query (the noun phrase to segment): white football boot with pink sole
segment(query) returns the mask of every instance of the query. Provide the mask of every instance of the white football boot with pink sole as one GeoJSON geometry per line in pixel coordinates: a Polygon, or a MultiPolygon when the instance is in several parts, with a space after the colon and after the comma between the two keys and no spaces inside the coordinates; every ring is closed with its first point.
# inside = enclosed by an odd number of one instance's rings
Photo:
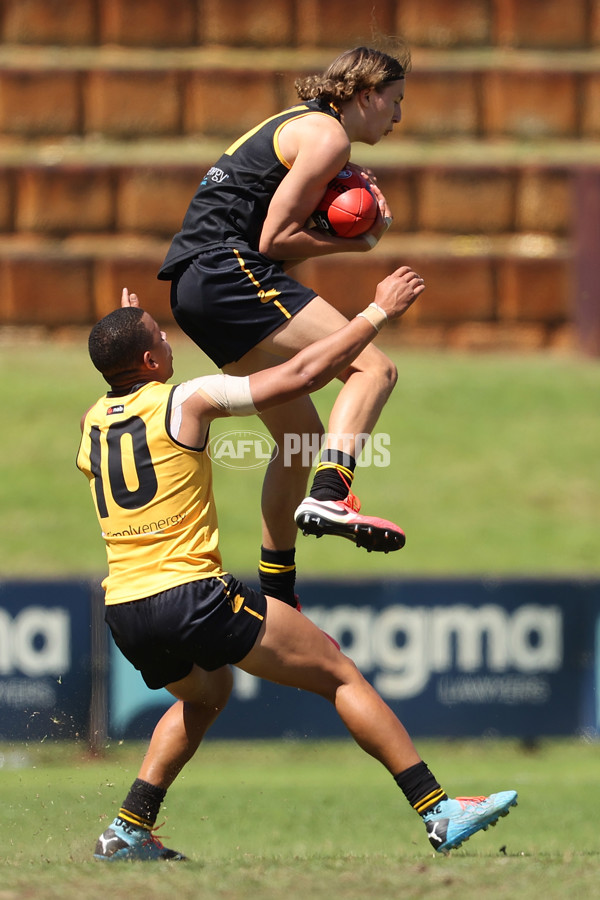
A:
{"type": "Polygon", "coordinates": [[[344,500],[317,500],[311,497],[305,498],[295,511],[294,518],[300,530],[306,535],[314,535],[318,537],[325,535],[336,535],[352,541],[359,547],[364,547],[368,552],[375,551],[387,553],[403,548],[405,541],[405,535],[402,529],[393,523],[381,518],[360,515],[360,500],[350,492],[344,500]]]}

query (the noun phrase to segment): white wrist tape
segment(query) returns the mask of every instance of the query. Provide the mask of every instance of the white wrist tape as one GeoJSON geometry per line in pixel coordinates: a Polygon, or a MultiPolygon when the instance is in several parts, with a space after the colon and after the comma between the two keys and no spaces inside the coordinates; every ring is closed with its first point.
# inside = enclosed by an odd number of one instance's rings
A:
{"type": "Polygon", "coordinates": [[[357,314],[357,317],[364,317],[372,326],[378,333],[387,322],[388,317],[385,311],[376,303],[372,302],[365,310],[357,314]]]}

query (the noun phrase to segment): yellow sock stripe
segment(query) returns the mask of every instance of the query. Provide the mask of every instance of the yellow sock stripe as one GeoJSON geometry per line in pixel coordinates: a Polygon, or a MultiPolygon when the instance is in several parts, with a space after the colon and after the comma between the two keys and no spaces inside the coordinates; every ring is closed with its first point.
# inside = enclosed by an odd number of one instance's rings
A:
{"type": "Polygon", "coordinates": [[[136,826],[150,830],[153,824],[148,820],[138,816],[135,814],[128,811],[121,807],[118,814],[118,817],[136,826]]]}
{"type": "Polygon", "coordinates": [[[274,563],[267,563],[261,560],[259,564],[259,570],[266,573],[273,574],[285,573],[295,571],[296,567],[295,564],[289,565],[282,565],[274,563]]]}
{"type": "Polygon", "coordinates": [[[419,800],[413,807],[417,813],[422,814],[426,809],[435,804],[445,795],[445,791],[443,789],[439,788],[419,800]]]}
{"type": "Polygon", "coordinates": [[[317,465],[316,472],[317,473],[322,470],[327,469],[335,469],[343,475],[350,481],[352,481],[354,477],[354,474],[351,470],[340,464],[336,464],[331,462],[322,462],[317,465]]]}

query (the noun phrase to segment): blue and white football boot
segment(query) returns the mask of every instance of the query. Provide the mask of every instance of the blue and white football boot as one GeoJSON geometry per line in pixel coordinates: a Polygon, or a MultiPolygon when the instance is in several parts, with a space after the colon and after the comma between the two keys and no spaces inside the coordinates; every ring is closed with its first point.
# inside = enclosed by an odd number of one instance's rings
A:
{"type": "Polygon", "coordinates": [[[495,826],[499,818],[508,815],[510,808],[517,805],[517,791],[504,791],[485,797],[467,797],[449,798],[439,803],[431,810],[423,816],[429,840],[432,846],[437,852],[444,853],[459,847],[474,834],[491,826],[495,826]]]}
{"type": "Polygon", "coordinates": [[[160,860],[182,861],[188,859],[183,854],[165,847],[150,830],[136,827],[117,816],[111,824],[98,839],[93,857],[98,860],[112,861],[129,860],[151,861],[160,860]]]}

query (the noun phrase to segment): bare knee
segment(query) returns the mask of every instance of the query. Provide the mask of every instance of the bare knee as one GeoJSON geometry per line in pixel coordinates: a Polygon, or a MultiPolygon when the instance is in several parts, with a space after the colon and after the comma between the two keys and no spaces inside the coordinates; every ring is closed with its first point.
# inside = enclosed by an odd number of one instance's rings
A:
{"type": "Polygon", "coordinates": [[[384,376],[385,375],[386,382],[389,386],[389,392],[391,393],[397,382],[398,378],[398,371],[396,365],[387,357],[385,357],[385,362],[386,364],[384,376]]]}
{"type": "Polygon", "coordinates": [[[398,371],[392,360],[376,348],[372,347],[373,353],[363,353],[338,377],[345,383],[353,376],[360,376],[369,381],[371,390],[386,398],[390,395],[398,379],[398,371]]]}
{"type": "Polygon", "coordinates": [[[335,705],[339,691],[350,686],[358,684],[366,680],[354,662],[344,654],[340,653],[333,667],[326,672],[323,672],[319,684],[319,688],[315,691],[335,705]]]}
{"type": "Polygon", "coordinates": [[[398,376],[397,366],[386,356],[382,354],[383,358],[377,373],[377,377],[381,394],[387,398],[392,392],[397,382],[398,376]]]}

